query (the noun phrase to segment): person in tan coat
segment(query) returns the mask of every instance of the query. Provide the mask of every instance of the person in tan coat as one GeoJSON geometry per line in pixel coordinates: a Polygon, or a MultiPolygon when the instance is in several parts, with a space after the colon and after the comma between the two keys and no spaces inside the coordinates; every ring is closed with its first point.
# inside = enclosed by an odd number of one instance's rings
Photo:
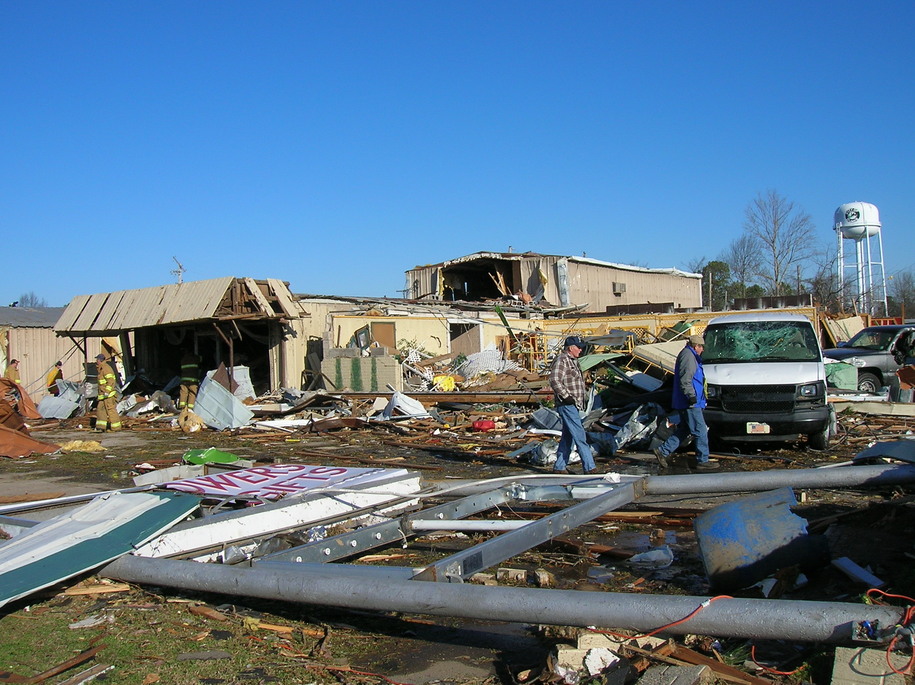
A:
{"type": "Polygon", "coordinates": [[[5,370],[4,377],[17,384],[21,384],[19,368],[20,361],[17,359],[12,359],[5,370]]]}
{"type": "Polygon", "coordinates": [[[58,396],[60,392],[57,384],[57,380],[63,380],[62,365],[62,361],[57,361],[55,365],[48,374],[46,380],[46,384],[48,393],[54,396],[58,396]]]}
{"type": "Polygon", "coordinates": [[[117,393],[116,374],[112,365],[102,353],[96,356],[96,363],[98,382],[98,393],[95,431],[102,432],[107,430],[114,431],[122,430],[121,418],[117,412],[117,393]]]}

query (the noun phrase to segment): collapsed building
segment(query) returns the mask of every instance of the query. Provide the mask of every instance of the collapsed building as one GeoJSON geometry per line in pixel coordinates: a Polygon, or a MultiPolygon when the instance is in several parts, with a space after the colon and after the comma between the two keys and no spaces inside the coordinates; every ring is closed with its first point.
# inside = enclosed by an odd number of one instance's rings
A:
{"type": "Polygon", "coordinates": [[[229,277],[74,297],[53,327],[57,336],[69,338],[88,364],[94,355],[89,340],[103,340],[106,349],[123,361],[125,377],[141,373],[162,385],[177,372],[182,352],[189,348],[201,357],[204,368],[247,366],[257,394],[283,387],[363,387],[367,389],[401,388],[398,350],[411,341],[430,355],[470,355],[495,346],[507,356],[527,356],[527,367],[547,356],[543,338],[562,336],[568,322],[561,322],[562,314],[605,314],[638,307],[652,311],[689,311],[701,307],[701,276],[672,269],[652,269],[608,263],[582,257],[482,252],[428,267],[418,267],[406,273],[410,286],[407,299],[363,298],[293,294],[285,280],[229,277]],[[372,360],[340,362],[341,358],[368,357],[372,360]],[[546,320],[561,320],[548,332],[546,320]],[[429,293],[422,283],[437,284],[429,293]]]}

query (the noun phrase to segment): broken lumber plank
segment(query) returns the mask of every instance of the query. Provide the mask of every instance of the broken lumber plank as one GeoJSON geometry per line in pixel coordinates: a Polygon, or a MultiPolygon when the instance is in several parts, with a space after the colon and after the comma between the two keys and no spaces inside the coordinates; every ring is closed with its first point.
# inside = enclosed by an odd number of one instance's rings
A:
{"type": "Polygon", "coordinates": [[[730,683],[736,683],[740,685],[772,685],[772,681],[754,676],[734,667],[725,664],[680,645],[674,644],[672,653],[673,657],[690,664],[707,666],[714,672],[717,677],[730,683]]]}
{"type": "Polygon", "coordinates": [[[77,585],[66,589],[62,594],[65,596],[74,596],[93,595],[126,592],[132,589],[130,585],[126,583],[100,583],[86,586],[77,585]]]}

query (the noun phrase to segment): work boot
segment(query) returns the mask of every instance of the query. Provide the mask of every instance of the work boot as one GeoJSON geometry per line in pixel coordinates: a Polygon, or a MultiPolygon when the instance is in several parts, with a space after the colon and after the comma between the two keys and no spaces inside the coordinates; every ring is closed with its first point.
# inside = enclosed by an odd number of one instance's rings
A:
{"type": "Polygon", "coordinates": [[[698,462],[695,467],[697,471],[716,471],[721,467],[717,461],[705,461],[703,462],[698,462]]]}
{"type": "Polygon", "coordinates": [[[666,469],[669,465],[667,457],[661,452],[660,448],[654,448],[652,451],[656,457],[658,462],[661,469],[666,469]]]}
{"type": "Polygon", "coordinates": [[[568,469],[563,469],[559,470],[554,470],[553,472],[554,474],[565,475],[570,475],[570,473],[568,469]]]}

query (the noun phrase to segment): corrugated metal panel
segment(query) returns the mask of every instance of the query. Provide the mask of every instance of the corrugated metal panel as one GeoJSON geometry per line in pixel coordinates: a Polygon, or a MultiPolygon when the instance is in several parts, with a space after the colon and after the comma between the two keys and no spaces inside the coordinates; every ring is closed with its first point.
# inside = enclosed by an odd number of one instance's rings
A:
{"type": "Polygon", "coordinates": [[[58,321],[54,326],[55,330],[82,330],[82,328],[78,328],[78,322],[83,314],[85,306],[90,301],[90,296],[81,295],[73,298],[65,309],[58,321]]]}
{"type": "Polygon", "coordinates": [[[141,289],[74,297],[55,326],[57,332],[78,333],[99,333],[107,331],[128,330],[162,324],[178,323],[213,318],[220,303],[234,280],[230,277],[141,289]]]}
{"type": "Polygon", "coordinates": [[[657,303],[672,302],[676,308],[697,308],[702,306],[701,289],[701,280],[684,272],[668,270],[646,270],[622,269],[611,266],[588,263],[580,260],[569,260],[569,287],[571,303],[575,304],[588,303],[587,312],[604,312],[608,306],[613,306],[652,302],[657,303]],[[614,294],[613,283],[623,284],[618,294],[614,294]]]}
{"type": "Polygon", "coordinates": [[[50,328],[56,323],[63,313],[65,308],[61,307],[37,307],[33,308],[23,307],[0,307],[0,326],[50,328]]]}
{"type": "Polygon", "coordinates": [[[131,326],[132,322],[137,321],[139,315],[146,321],[157,321],[162,315],[162,300],[168,286],[160,286],[140,290],[112,293],[104,310],[99,318],[99,322],[105,321],[107,330],[123,330],[141,326],[131,326]]]}
{"type": "MultiPolygon", "coordinates": [[[[37,401],[46,394],[46,375],[58,360],[63,362],[62,371],[66,380],[81,381],[85,376],[83,364],[85,360],[82,352],[71,339],[56,336],[51,327],[45,328],[16,328],[7,330],[11,357],[20,359],[20,374],[27,391],[37,401]]],[[[90,361],[100,352],[101,338],[91,338],[86,341],[87,356],[90,361]]]]}
{"type": "Polygon", "coordinates": [[[178,285],[168,286],[168,290],[163,296],[162,306],[163,310],[161,323],[172,323],[213,317],[222,301],[235,279],[230,276],[225,278],[185,283],[178,285]]]}
{"type": "Polygon", "coordinates": [[[98,330],[116,330],[113,324],[118,317],[118,313],[122,306],[124,307],[124,313],[127,314],[128,304],[132,305],[128,296],[128,291],[118,291],[107,294],[102,301],[103,303],[98,313],[94,326],[98,330]]]}

